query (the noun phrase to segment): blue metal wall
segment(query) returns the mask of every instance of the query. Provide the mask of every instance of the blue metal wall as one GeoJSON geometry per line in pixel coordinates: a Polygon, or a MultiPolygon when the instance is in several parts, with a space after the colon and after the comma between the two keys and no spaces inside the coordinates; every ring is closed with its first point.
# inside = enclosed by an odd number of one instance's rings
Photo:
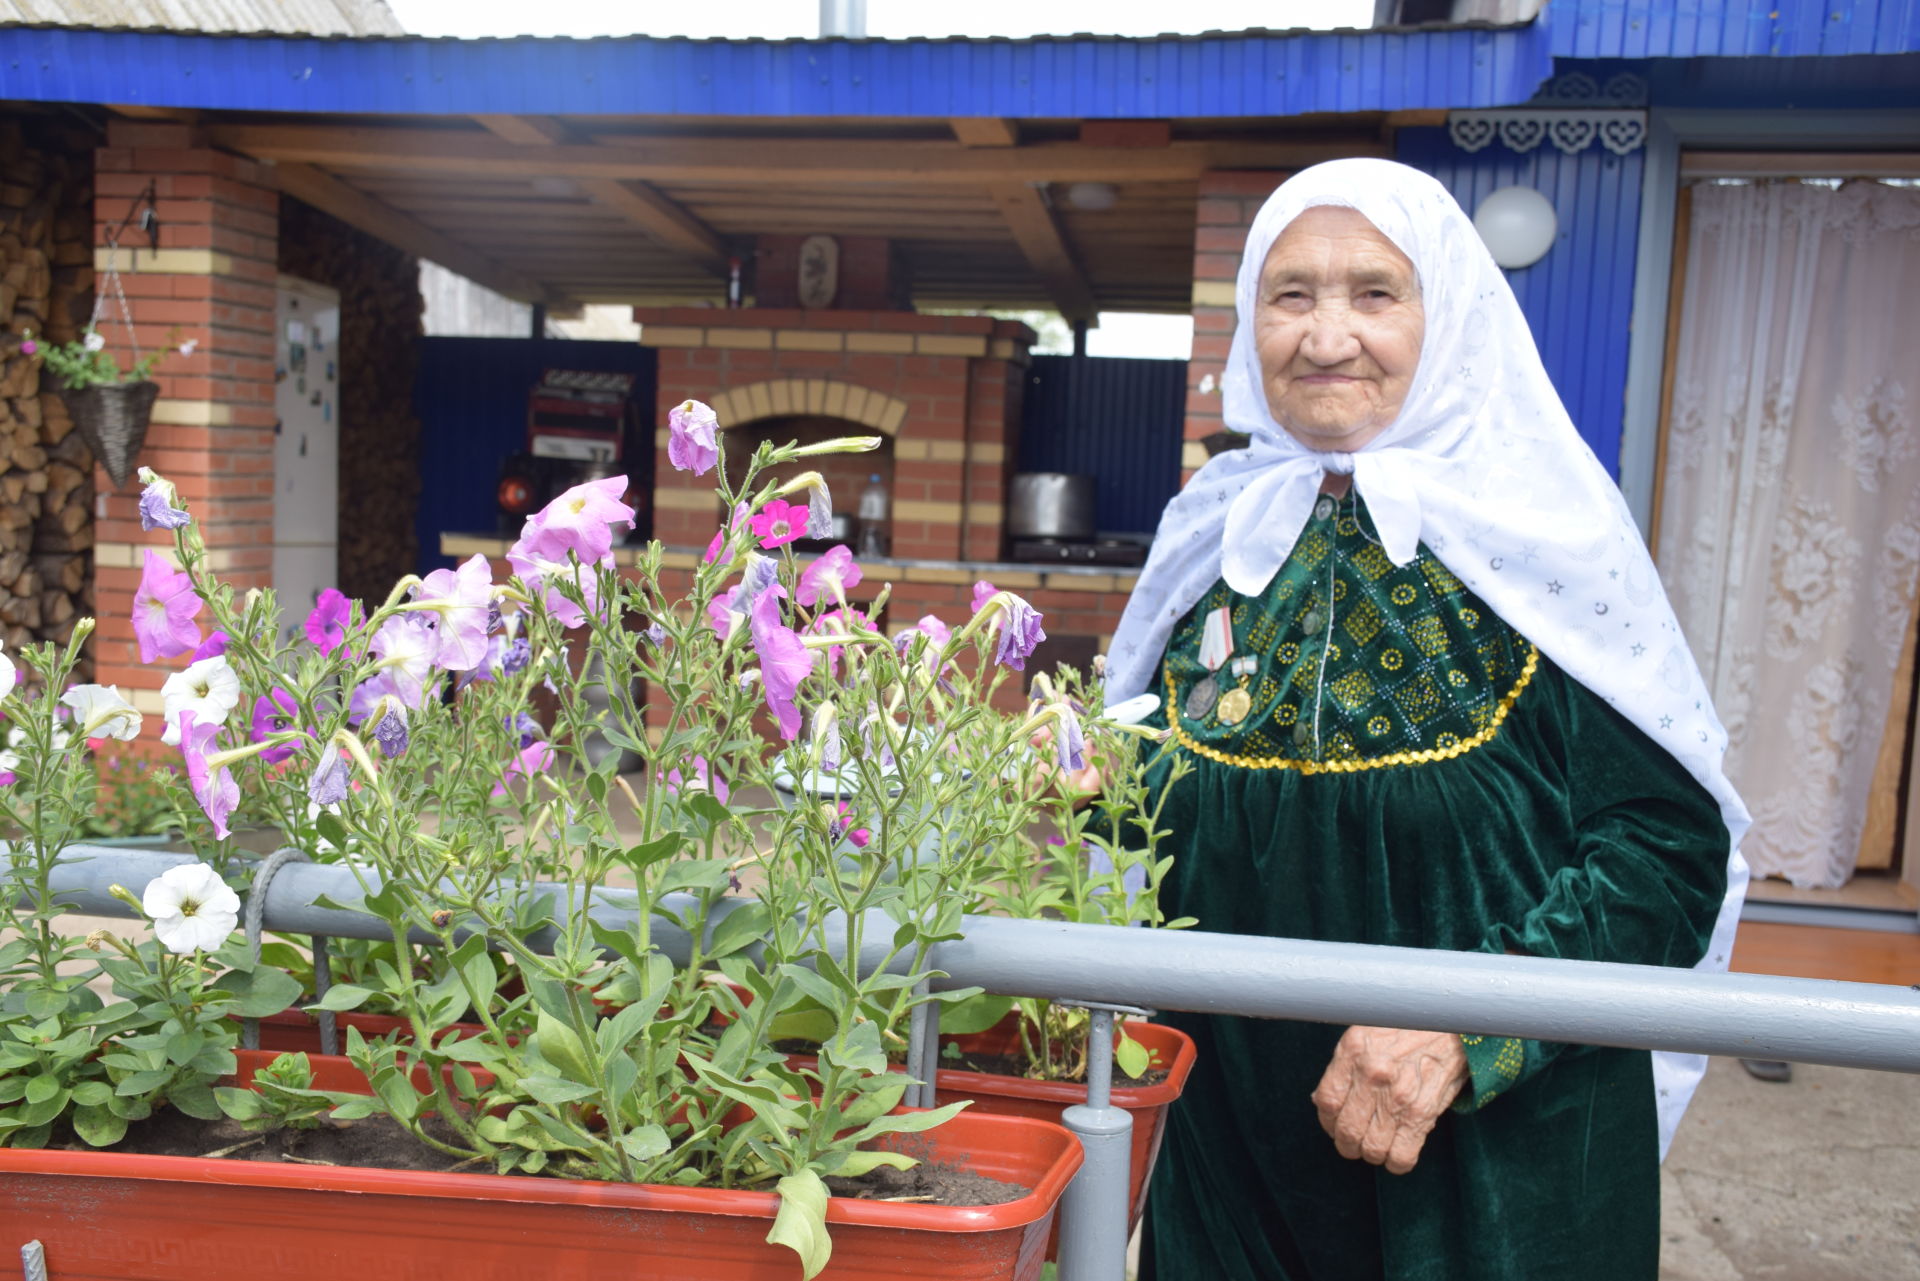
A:
{"type": "Polygon", "coordinates": [[[656,353],[635,344],[615,342],[443,337],[421,339],[413,403],[421,424],[420,469],[422,483],[416,517],[421,573],[453,563],[438,553],[442,532],[493,534],[498,520],[496,493],[503,461],[526,446],[528,393],[548,367],[638,374],[633,397],[642,408],[643,440],[651,445],[656,353]]]}
{"type": "Polygon", "coordinates": [[[1553,54],[1563,58],[1669,58],[1755,56],[1789,57],[1903,53],[1920,49],[1920,5],[1913,0],[1550,0],[1540,20],[1551,28],[1553,54]]]}
{"type": "Polygon", "coordinates": [[[1560,223],[1557,243],[1539,263],[1508,275],[1532,329],[1546,368],[1578,429],[1610,472],[1618,473],[1644,151],[1618,156],[1596,145],[1571,157],[1546,144],[1529,153],[1514,153],[1497,142],[1474,154],[1455,148],[1443,128],[1402,130],[1397,139],[1397,158],[1440,179],[1470,215],[1483,197],[1510,184],[1534,187],[1553,203],[1560,223]]]}
{"type": "Polygon", "coordinates": [[[1018,463],[1021,471],[1047,471],[1094,475],[1097,481],[1096,518],[1102,531],[1151,533],[1156,529],[1163,507],[1178,492],[1188,361],[1036,355],[1025,394],[1018,463]]]}

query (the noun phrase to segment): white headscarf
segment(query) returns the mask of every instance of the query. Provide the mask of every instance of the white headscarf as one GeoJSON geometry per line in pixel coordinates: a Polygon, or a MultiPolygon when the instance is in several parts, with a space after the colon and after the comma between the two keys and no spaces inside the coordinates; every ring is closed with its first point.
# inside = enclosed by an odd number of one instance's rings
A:
{"type": "MultiPolygon", "coordinates": [[[[1351,473],[1392,561],[1407,564],[1422,543],[1501,618],[1675,757],[1717,799],[1730,834],[1727,894],[1700,970],[1726,969],[1748,874],[1737,848],[1750,816],[1721,768],[1727,739],[1642,539],[1616,486],[1575,430],[1540,361],[1531,332],[1504,275],[1451,195],[1433,178],[1396,162],[1350,158],[1312,166],[1287,181],[1268,199],[1249,232],[1236,288],[1238,322],[1223,381],[1225,424],[1251,437],[1250,446],[1213,457],[1169,505],[1111,648],[1106,689],[1109,702],[1147,691],[1174,625],[1222,577],[1240,595],[1259,595],[1286,561],[1317,499],[1324,472],[1351,473]],[[1426,324],[1419,364],[1400,414],[1386,431],[1354,453],[1318,453],[1297,442],[1269,413],[1254,335],[1257,287],[1269,250],[1286,226],[1305,209],[1322,205],[1351,206],[1412,260],[1421,290],[1426,324]]],[[[1706,1065],[1703,1056],[1654,1055],[1663,1151],[1706,1065]]]]}

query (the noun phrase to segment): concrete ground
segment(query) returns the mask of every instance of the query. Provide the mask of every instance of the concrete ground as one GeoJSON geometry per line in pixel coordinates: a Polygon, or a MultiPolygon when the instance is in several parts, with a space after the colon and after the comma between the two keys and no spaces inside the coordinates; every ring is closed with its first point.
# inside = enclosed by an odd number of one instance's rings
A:
{"type": "Polygon", "coordinates": [[[1883,1281],[1920,1276],[1920,1077],[1796,1064],[1791,1084],[1770,1084],[1753,1079],[1732,1059],[1715,1059],[1679,1132],[1663,1171],[1663,1243],[1661,1281],[1883,1281]]]}

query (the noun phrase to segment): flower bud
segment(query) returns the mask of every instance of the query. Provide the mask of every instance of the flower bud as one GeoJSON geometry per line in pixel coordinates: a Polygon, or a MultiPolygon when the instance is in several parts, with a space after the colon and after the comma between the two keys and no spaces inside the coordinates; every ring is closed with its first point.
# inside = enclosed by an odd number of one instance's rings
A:
{"type": "Polygon", "coordinates": [[[447,928],[452,923],[453,914],[450,910],[442,909],[432,913],[430,919],[434,928],[441,929],[447,928]]]}

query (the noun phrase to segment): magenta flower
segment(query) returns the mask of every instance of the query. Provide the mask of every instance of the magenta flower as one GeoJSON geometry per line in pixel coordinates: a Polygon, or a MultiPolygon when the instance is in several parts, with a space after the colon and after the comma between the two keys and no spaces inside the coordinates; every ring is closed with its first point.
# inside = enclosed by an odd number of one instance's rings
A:
{"type": "MultiPolygon", "coordinates": [[[[254,705],[250,722],[251,742],[264,742],[274,734],[284,732],[292,727],[299,713],[297,702],[287,690],[276,686],[269,695],[259,696],[254,705]]],[[[295,753],[295,745],[288,743],[268,749],[260,754],[264,761],[276,764],[290,758],[295,753]]]]}
{"type": "Polygon", "coordinates": [[[869,844],[871,835],[869,829],[862,827],[856,828],[851,826],[853,821],[849,802],[839,801],[833,816],[829,821],[829,835],[834,840],[845,839],[856,848],[864,848],[869,844]]]}
{"type": "Polygon", "coordinates": [[[719,457],[716,438],[717,416],[710,406],[689,399],[669,412],[670,439],[668,449],[669,460],[676,469],[702,475],[715,465],[719,457]]]}
{"type": "Polygon", "coordinates": [[[813,667],[816,655],[804,645],[798,634],[783,624],[780,605],[785,590],[776,586],[763,593],[750,614],[752,640],[760,661],[763,689],[769,710],[775,716],[783,740],[792,741],[797,737],[803,720],[793,697],[813,667]]]}
{"type": "Polygon", "coordinates": [[[239,803],[239,790],[230,770],[222,765],[217,771],[210,768],[208,757],[219,728],[218,723],[201,723],[192,711],[182,711],[180,718],[180,746],[191,790],[210,822],[216,839],[224,839],[230,834],[227,821],[239,803]]]}
{"type": "Polygon", "coordinates": [[[997,594],[997,590],[991,582],[980,580],[974,585],[971,598],[972,612],[978,614],[987,601],[997,594]]]}
{"type": "Polygon", "coordinates": [[[1025,661],[1047,636],[1041,627],[1042,614],[1021,597],[1012,593],[998,593],[1002,600],[1001,615],[997,621],[999,636],[994,661],[1015,671],[1024,671],[1025,661]]]}
{"type": "Polygon", "coordinates": [[[738,584],[711,600],[706,608],[710,623],[718,637],[723,641],[731,635],[736,619],[742,613],[734,607],[742,588],[738,584]]]}
{"type": "Polygon", "coordinates": [[[231,637],[223,630],[215,629],[193,650],[189,662],[198,662],[206,658],[223,656],[231,643],[231,637]]]}
{"type": "Polygon", "coordinates": [[[319,594],[315,606],[305,621],[305,633],[309,641],[325,655],[330,655],[344,643],[351,612],[351,601],[335,588],[328,588],[319,594]]]}
{"type": "Polygon", "coordinates": [[[775,498],[758,514],[751,519],[751,526],[762,547],[769,550],[794,542],[805,535],[807,522],[807,509],[775,498]]]}
{"type": "Polygon", "coordinates": [[[795,595],[798,604],[811,608],[826,598],[844,603],[846,590],[859,584],[864,576],[851,551],[846,545],[836,545],[816,559],[802,572],[795,595]]]}
{"type": "Polygon", "coordinates": [[[662,778],[662,784],[671,793],[678,794],[684,786],[692,791],[707,791],[724,804],[730,800],[730,788],[726,781],[713,772],[706,758],[696,755],[691,760],[686,778],[678,768],[667,771],[662,778]]]}
{"type": "MultiPolygon", "coordinates": [[[[805,629],[807,636],[848,636],[854,629],[871,630],[871,620],[860,609],[850,608],[837,608],[818,615],[805,629]]],[[[829,675],[837,677],[839,661],[846,646],[834,645],[827,649],[829,675]]]]}
{"type": "Polygon", "coordinates": [[[516,777],[528,777],[547,771],[551,766],[553,753],[550,745],[545,742],[536,742],[521,750],[505,768],[500,781],[492,788],[491,796],[506,796],[509,783],[516,777]]]}
{"type": "Polygon", "coordinates": [[[174,508],[171,504],[167,485],[162,480],[155,480],[144,487],[139,502],[139,514],[143,530],[165,529],[169,530],[181,528],[189,523],[191,518],[186,511],[174,508]]]}
{"type": "Polygon", "coordinates": [[[164,557],[150,549],[145,552],[143,575],[134,595],[132,622],[143,663],[190,653],[199,645],[203,635],[194,620],[202,606],[188,575],[171,567],[164,557]]]}
{"type": "Polygon", "coordinates": [[[593,564],[609,553],[612,545],[612,523],[632,523],[636,511],[622,500],[627,488],[627,478],[622,474],[575,486],[564,492],[526,522],[521,539],[537,530],[551,535],[552,559],[564,562],[569,551],[583,564],[593,564]]]}
{"type": "Polygon", "coordinates": [[[19,354],[28,355],[32,355],[38,352],[38,343],[29,337],[21,341],[18,347],[19,354]]]}
{"type": "Polygon", "coordinates": [[[717,530],[703,556],[703,563],[712,563],[719,558],[727,543],[730,533],[738,529],[747,518],[748,508],[745,503],[736,504],[730,521],[717,530]]]}
{"type": "Polygon", "coordinates": [[[488,628],[492,606],[491,572],[486,556],[476,553],[455,570],[439,569],[427,574],[414,593],[414,603],[431,605],[436,618],[433,630],[432,664],[450,671],[468,671],[479,665],[488,654],[488,628]]]}

